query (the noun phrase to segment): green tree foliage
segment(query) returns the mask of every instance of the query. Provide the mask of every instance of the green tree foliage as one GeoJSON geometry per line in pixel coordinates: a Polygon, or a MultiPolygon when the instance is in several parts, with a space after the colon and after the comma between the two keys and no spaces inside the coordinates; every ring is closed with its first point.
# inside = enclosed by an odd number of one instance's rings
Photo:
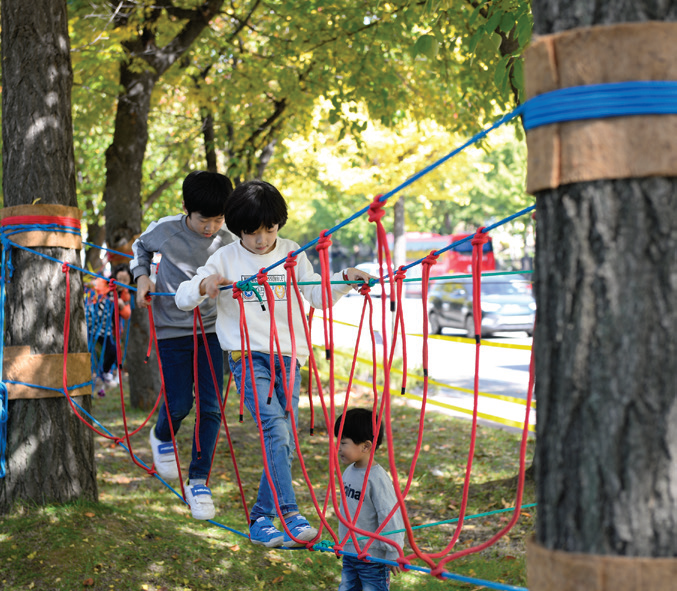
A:
{"type": "MultiPolygon", "coordinates": [[[[146,221],[179,209],[180,180],[189,169],[205,167],[202,133],[205,113],[213,115],[216,148],[220,170],[239,180],[262,175],[268,156],[275,150],[272,169],[281,166],[280,145],[285,137],[309,135],[316,124],[313,107],[321,97],[330,102],[325,121],[337,130],[337,141],[349,136],[359,139],[371,120],[392,128],[408,121],[433,120],[451,132],[466,136],[514,105],[516,95],[510,88],[519,87],[519,55],[531,32],[529,3],[512,0],[412,3],[407,0],[359,3],[346,0],[310,0],[302,3],[280,0],[228,2],[188,53],[165,73],[154,89],[141,197],[146,221]]],[[[126,27],[113,27],[114,3],[79,0],[69,4],[75,80],[73,99],[80,202],[92,221],[103,211],[98,199],[104,187],[104,150],[112,142],[115,106],[119,90],[118,77],[120,60],[130,60],[123,46],[154,7],[162,10],[152,25],[157,45],[170,40],[183,23],[177,7],[193,8],[198,2],[127,2],[124,8],[132,14],[126,27]]],[[[326,200],[341,193],[327,189],[326,200]]],[[[145,66],[137,61],[128,63],[130,68],[145,66]]]]}

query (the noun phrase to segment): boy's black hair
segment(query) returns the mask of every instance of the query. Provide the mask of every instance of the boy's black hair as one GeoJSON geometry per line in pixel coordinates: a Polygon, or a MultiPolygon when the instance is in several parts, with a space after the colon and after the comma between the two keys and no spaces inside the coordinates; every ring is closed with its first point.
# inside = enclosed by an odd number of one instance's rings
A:
{"type": "MultiPolygon", "coordinates": [[[[342,438],[349,438],[356,444],[360,444],[368,441],[373,442],[374,439],[372,421],[372,411],[365,408],[354,408],[346,411],[345,421],[342,433],[342,438]]],[[[382,419],[376,445],[377,450],[381,444],[383,439],[383,421],[382,419]]],[[[334,434],[337,438],[341,422],[341,416],[339,416],[335,422],[334,430],[334,434]]]]}
{"type": "Polygon", "coordinates": [[[206,171],[193,171],[184,179],[182,187],[183,203],[188,214],[197,213],[205,217],[218,217],[224,215],[226,203],[233,190],[232,182],[225,176],[218,173],[206,171]]]}
{"type": "Polygon", "coordinates": [[[118,273],[122,271],[124,271],[128,273],[131,279],[132,276],[133,278],[129,265],[126,263],[121,263],[116,265],[112,268],[111,275],[112,278],[115,279],[118,273]]]}
{"type": "Polygon", "coordinates": [[[244,233],[252,233],[262,227],[271,228],[278,224],[278,231],[285,225],[288,215],[286,202],[277,189],[269,183],[259,180],[252,180],[237,186],[228,200],[225,211],[225,223],[230,231],[239,237],[244,233]]]}

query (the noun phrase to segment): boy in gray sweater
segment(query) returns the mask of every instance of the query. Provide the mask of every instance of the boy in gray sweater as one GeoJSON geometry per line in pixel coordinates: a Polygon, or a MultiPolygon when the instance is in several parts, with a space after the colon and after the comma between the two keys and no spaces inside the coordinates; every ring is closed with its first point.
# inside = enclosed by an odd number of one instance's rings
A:
{"type": "MultiPolygon", "coordinates": [[[[197,377],[193,371],[193,315],[177,308],[173,296],[153,297],[152,306],[167,403],[161,403],[157,423],[149,432],[155,470],[164,480],[176,480],[179,475],[172,438],[172,431],[176,434],[193,406],[195,379],[199,388],[199,427],[193,435],[192,455],[185,494],[193,517],[197,519],[213,519],[215,511],[210,489],[206,486],[221,420],[219,401],[223,391],[223,355],[215,330],[216,313],[215,300],[208,299],[199,306],[218,387],[216,391],[202,335],[198,335],[198,362],[197,377]]],[[[221,174],[204,171],[194,171],[185,178],[182,188],[185,215],[169,216],[152,223],[133,245],[134,258],[130,266],[137,285],[137,305],[144,308],[150,306],[145,296],[152,292],[173,294],[181,283],[190,279],[215,251],[233,241],[234,237],[224,225],[224,213],[227,199],[232,191],[231,181],[221,174]],[[151,280],[151,263],[156,252],[161,255],[154,284],[151,280]]]]}
{"type": "MultiPolygon", "coordinates": [[[[348,465],[343,474],[343,482],[348,512],[341,501],[340,512],[347,521],[354,521],[360,498],[364,497],[355,525],[360,530],[375,532],[387,517],[397,502],[392,481],[388,473],[373,461],[366,483],[365,478],[372,446],[380,447],[383,437],[383,423],[376,439],[373,434],[372,411],[364,408],[355,408],[346,412],[344,424],[341,430],[341,416],[335,421],[334,434],[339,439],[338,454],[341,462],[348,465]]],[[[397,574],[403,571],[402,567],[373,562],[365,562],[356,558],[344,555],[341,583],[338,591],[354,591],[365,589],[376,591],[387,591],[390,586],[390,573],[397,574]]],[[[377,540],[370,545],[367,552],[372,557],[396,561],[399,555],[397,547],[377,540]]],[[[343,549],[348,552],[358,553],[349,534],[350,529],[339,520],[339,539],[346,542],[343,549]]],[[[382,534],[404,528],[399,508],[383,529],[382,534]]],[[[400,532],[386,537],[402,548],[404,541],[404,533],[400,532]]],[[[369,540],[360,540],[360,551],[369,540]]]]}

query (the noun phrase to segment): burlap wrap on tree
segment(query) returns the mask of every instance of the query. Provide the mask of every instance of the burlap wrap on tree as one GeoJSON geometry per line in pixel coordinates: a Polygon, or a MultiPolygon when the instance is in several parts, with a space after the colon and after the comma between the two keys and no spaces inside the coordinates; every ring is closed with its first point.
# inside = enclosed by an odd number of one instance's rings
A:
{"type": "MultiPolygon", "coordinates": [[[[63,368],[64,358],[63,354],[31,354],[29,346],[18,346],[4,348],[3,371],[4,380],[20,382],[37,386],[61,389],[56,391],[17,384],[7,384],[8,399],[42,398],[63,397],[63,368]]],[[[69,387],[79,384],[91,382],[91,359],[89,353],[69,353],[67,359],[67,383],[69,387]]],[[[71,397],[92,394],[91,384],[74,390],[69,390],[71,397]]]]}
{"type": "MultiPolygon", "coordinates": [[[[528,158],[527,191],[532,193],[570,183],[596,180],[654,176],[677,176],[677,115],[652,115],[607,118],[552,124],[527,131],[528,158]]],[[[677,22],[644,22],[582,28],[536,38],[525,54],[525,82],[527,99],[562,88],[595,84],[636,81],[677,81],[677,22]]]]}
{"type": "MultiPolygon", "coordinates": [[[[36,230],[11,234],[10,239],[16,244],[27,247],[59,247],[80,250],[82,246],[82,239],[80,233],[76,234],[57,231],[36,230]]],[[[45,216],[67,218],[71,218],[81,221],[81,211],[76,207],[52,204],[35,204],[33,205],[19,205],[0,209],[0,220],[21,216],[45,216]]]]}
{"type": "Polygon", "coordinates": [[[527,575],[529,591],[674,591],[677,585],[677,558],[657,558],[596,555],[547,550],[532,539],[527,542],[527,575]]]}

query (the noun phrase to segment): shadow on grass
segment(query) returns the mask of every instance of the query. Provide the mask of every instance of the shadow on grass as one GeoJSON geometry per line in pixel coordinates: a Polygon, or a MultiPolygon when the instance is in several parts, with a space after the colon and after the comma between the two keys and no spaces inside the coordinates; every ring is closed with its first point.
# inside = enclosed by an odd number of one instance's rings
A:
{"type": "MultiPolygon", "coordinates": [[[[133,464],[127,452],[109,441],[97,440],[96,449],[100,502],[50,506],[19,505],[12,514],[0,517],[0,585],[5,591],[96,589],[159,591],[226,589],[262,589],[270,587],[285,591],[338,588],[341,563],[330,553],[301,551],[270,550],[249,544],[248,539],[210,523],[193,520],[186,505],[157,480],[133,464]]],[[[426,415],[423,446],[406,503],[413,526],[458,517],[470,435],[470,422],[434,413],[426,415]]],[[[477,432],[477,443],[467,515],[507,508],[514,504],[518,464],[519,435],[481,426],[477,432]]],[[[533,532],[535,512],[525,509],[515,528],[489,549],[447,564],[447,570],[466,576],[518,585],[526,584],[524,549],[526,539],[533,532]]],[[[246,534],[246,521],[225,437],[220,438],[210,481],[217,509],[216,521],[246,534]]],[[[257,432],[250,417],[239,425],[237,403],[230,401],[228,423],[248,504],[254,503],[262,466],[257,432]]],[[[316,435],[308,436],[308,408],[301,408],[300,427],[301,449],[320,503],[327,483],[327,436],[321,413],[316,413],[316,435]]],[[[419,411],[394,403],[392,427],[397,447],[395,454],[401,480],[408,475],[419,427],[419,411]]],[[[455,550],[477,545],[505,526],[511,512],[466,521],[455,550]]],[[[463,583],[436,580],[425,574],[406,573],[393,580],[392,589],[472,589],[463,583]]],[[[123,433],[119,398],[113,395],[94,401],[93,415],[114,433],[123,433]]],[[[415,539],[424,551],[440,551],[455,531],[455,523],[417,530],[415,539]]],[[[187,472],[194,420],[189,417],[178,435],[183,471],[187,472]]],[[[152,420],[132,441],[135,454],[150,466],[151,458],[147,438],[152,420]]],[[[297,498],[305,515],[313,515],[310,496],[296,463],[297,498]]],[[[130,429],[142,423],[145,414],[127,408],[130,429]]],[[[534,502],[533,480],[527,479],[523,503],[534,502]]],[[[379,450],[378,461],[387,468],[387,450],[379,450]]],[[[533,455],[533,440],[529,442],[528,461],[533,455]]],[[[337,521],[330,510],[327,517],[333,525],[337,521]]],[[[356,404],[368,406],[367,399],[358,399],[356,404]]]]}

